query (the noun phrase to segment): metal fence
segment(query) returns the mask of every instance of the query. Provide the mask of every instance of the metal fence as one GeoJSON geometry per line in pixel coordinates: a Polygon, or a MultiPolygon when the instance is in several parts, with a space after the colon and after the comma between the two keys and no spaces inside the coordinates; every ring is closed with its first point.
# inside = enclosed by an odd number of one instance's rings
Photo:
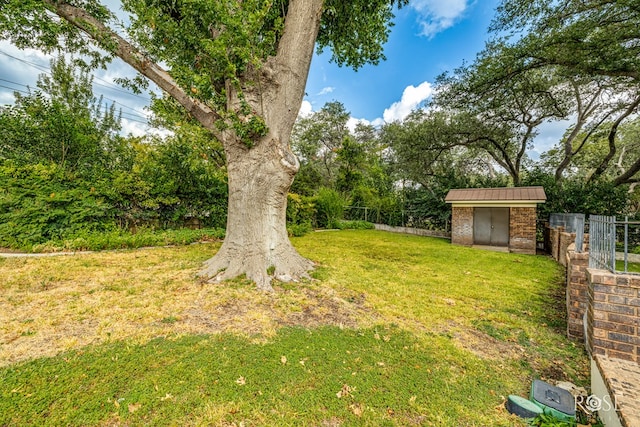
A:
{"type": "Polygon", "coordinates": [[[615,216],[590,215],[589,220],[589,267],[594,268],[605,269],[615,273],[623,273],[640,274],[640,255],[635,254],[640,246],[640,221],[630,221],[626,217],[624,221],[617,220],[615,216]]]}
{"type": "Polygon", "coordinates": [[[585,214],[579,213],[551,213],[549,220],[549,224],[551,228],[556,228],[562,226],[566,232],[570,233],[574,233],[578,234],[580,232],[584,229],[585,218],[585,214]]]}
{"type": "Polygon", "coordinates": [[[554,228],[563,227],[565,232],[571,233],[575,233],[576,237],[575,242],[575,247],[577,252],[582,252],[584,244],[585,224],[585,214],[577,213],[551,213],[549,220],[549,227],[554,228]]]}
{"type": "Polygon", "coordinates": [[[425,215],[418,209],[386,210],[380,208],[361,206],[344,206],[344,219],[349,220],[362,220],[370,222],[392,226],[408,227],[419,229],[435,230],[449,232],[451,231],[451,223],[450,218],[436,217],[425,215]]]}

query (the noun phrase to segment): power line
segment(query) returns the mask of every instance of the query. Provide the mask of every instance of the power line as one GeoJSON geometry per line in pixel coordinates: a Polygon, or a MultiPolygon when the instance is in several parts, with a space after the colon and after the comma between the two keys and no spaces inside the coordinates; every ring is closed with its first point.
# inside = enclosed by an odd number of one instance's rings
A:
{"type": "Polygon", "coordinates": [[[13,91],[18,92],[25,94],[28,94],[28,92],[23,90],[18,89],[9,87],[10,86],[1,85],[0,83],[0,88],[3,88],[8,89],[13,91]]]}
{"type": "MultiPolygon", "coordinates": [[[[124,90],[116,85],[103,79],[99,77],[94,75],[93,79],[103,82],[105,84],[96,83],[94,80],[93,84],[112,90],[120,92],[128,95],[137,97],[146,101],[150,101],[150,98],[124,90]]],[[[0,54],[2,54],[13,59],[23,63],[51,75],[51,69],[47,67],[28,61],[5,52],[0,50],[0,54]]]]}
{"type": "MultiPolygon", "coordinates": [[[[120,116],[127,120],[149,125],[148,118],[140,113],[136,114],[126,112],[122,112],[120,109],[120,116]]],[[[19,92],[25,94],[29,94],[28,91],[18,89],[3,85],[0,84],[0,88],[4,88],[19,92]]],[[[30,87],[27,85],[23,84],[7,80],[7,79],[0,78],[0,81],[3,81],[12,84],[25,87],[30,87]]],[[[114,100],[110,100],[115,104],[125,107],[137,112],[137,110],[126,106],[114,100]]],[[[107,103],[102,103],[100,107],[104,107],[105,111],[111,106],[107,103]]]]}
{"type": "MultiPolygon", "coordinates": [[[[127,109],[131,110],[137,114],[127,113],[122,113],[123,115],[126,114],[129,116],[138,118],[148,120],[148,117],[143,113],[118,101],[112,99],[107,97],[102,96],[103,99],[110,101],[119,106],[127,109]]],[[[25,87],[29,88],[28,85],[12,81],[0,77],[0,80],[11,84],[25,87]]],[[[21,92],[27,94],[28,92],[23,90],[15,89],[4,86],[3,87],[21,92]]],[[[109,106],[106,102],[102,105],[109,106]]]]}
{"type": "Polygon", "coordinates": [[[50,73],[49,69],[40,65],[25,60],[9,54],[3,51],[0,51],[0,54],[2,54],[13,59],[31,66],[35,68],[45,72],[50,73]]]}
{"type": "Polygon", "coordinates": [[[0,78],[0,81],[4,81],[4,82],[20,86],[28,87],[28,86],[23,84],[11,81],[6,79],[0,78]]]}
{"type": "MultiPolygon", "coordinates": [[[[145,114],[134,108],[115,100],[100,94],[104,100],[110,101],[122,108],[124,108],[132,111],[137,114],[120,111],[120,115],[126,120],[148,125],[149,125],[148,118],[145,114]]],[[[92,76],[94,81],[91,83],[94,85],[142,99],[146,101],[150,101],[150,98],[145,97],[122,89],[119,87],[97,76],[92,76]],[[106,83],[104,84],[98,83],[94,80],[96,80],[106,83]]],[[[0,49],[0,54],[4,55],[8,57],[51,75],[51,68],[43,66],[15,56],[1,50],[0,49]]],[[[30,92],[1,85],[0,87],[26,94],[30,92]]],[[[25,87],[30,87],[27,85],[11,81],[4,79],[0,79],[0,80],[8,83],[25,87]]],[[[103,103],[105,109],[110,107],[107,103],[103,103]]]]}

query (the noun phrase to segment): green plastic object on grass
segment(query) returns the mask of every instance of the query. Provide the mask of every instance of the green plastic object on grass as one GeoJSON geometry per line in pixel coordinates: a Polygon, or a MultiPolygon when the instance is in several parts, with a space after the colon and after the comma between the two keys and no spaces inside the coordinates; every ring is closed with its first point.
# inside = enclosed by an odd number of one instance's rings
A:
{"type": "Polygon", "coordinates": [[[532,384],[530,395],[530,400],[541,408],[545,414],[551,415],[560,420],[567,421],[571,421],[576,419],[575,412],[575,399],[571,393],[566,390],[559,388],[540,380],[534,380],[532,384]]]}
{"type": "Polygon", "coordinates": [[[514,414],[522,418],[529,419],[535,418],[543,413],[542,408],[537,405],[529,400],[520,396],[516,395],[509,395],[505,405],[509,413],[514,414]]]}

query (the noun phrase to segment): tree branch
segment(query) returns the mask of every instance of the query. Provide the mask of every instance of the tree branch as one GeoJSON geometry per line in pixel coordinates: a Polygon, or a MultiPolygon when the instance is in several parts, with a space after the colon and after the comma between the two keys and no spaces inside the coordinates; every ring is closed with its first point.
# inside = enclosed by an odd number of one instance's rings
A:
{"type": "Polygon", "coordinates": [[[640,178],[634,178],[634,175],[640,171],[640,158],[638,158],[633,165],[628,168],[626,172],[618,176],[614,181],[614,185],[617,186],[624,184],[638,182],[640,181],[640,178]]]}
{"type": "Polygon", "coordinates": [[[615,155],[616,153],[616,144],[615,140],[618,128],[622,121],[632,114],[640,104],[640,96],[638,96],[632,103],[618,118],[612,125],[608,136],[609,148],[609,153],[605,157],[600,164],[589,178],[588,181],[592,181],[602,175],[615,155]]]}
{"type": "Polygon", "coordinates": [[[215,137],[222,141],[221,132],[214,123],[222,118],[213,110],[201,101],[191,98],[175,81],[168,72],[148,58],[145,54],[104,24],[83,9],[70,4],[53,0],[43,0],[48,9],[80,30],[102,47],[116,55],[133,68],[153,82],[175,99],[205,127],[213,133],[215,137]]]}
{"type": "Polygon", "coordinates": [[[278,133],[281,137],[288,136],[295,121],[304,96],[306,83],[318,33],[323,9],[323,0],[290,0],[288,7],[283,34],[279,42],[277,54],[274,60],[267,65],[272,67],[271,71],[278,80],[278,85],[275,85],[276,92],[269,97],[268,102],[278,105],[272,109],[276,114],[287,114],[287,119],[280,117],[281,127],[278,133]]]}

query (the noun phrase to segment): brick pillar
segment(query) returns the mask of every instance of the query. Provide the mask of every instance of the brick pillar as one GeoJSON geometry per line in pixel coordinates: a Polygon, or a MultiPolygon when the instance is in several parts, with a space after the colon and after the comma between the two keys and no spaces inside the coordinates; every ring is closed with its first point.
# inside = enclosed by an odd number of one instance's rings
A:
{"type": "Polygon", "coordinates": [[[458,245],[472,246],[474,242],[473,229],[474,207],[453,207],[452,212],[451,239],[451,243],[458,245]]]}
{"type": "MultiPolygon", "coordinates": [[[[550,228],[549,233],[550,255],[557,261],[559,261],[560,255],[559,249],[560,239],[560,233],[564,231],[564,227],[560,226],[555,228],[550,228]]],[[[564,254],[561,255],[564,256],[564,254]]]]}
{"type": "Polygon", "coordinates": [[[614,274],[604,270],[587,269],[588,289],[588,330],[587,345],[593,355],[603,355],[608,357],[632,361],[640,364],[640,276],[630,275],[614,274]]]}
{"type": "Polygon", "coordinates": [[[568,317],[567,322],[567,333],[568,337],[576,339],[584,339],[584,316],[587,310],[588,298],[588,294],[587,271],[589,263],[589,254],[585,252],[579,253],[575,251],[575,246],[570,246],[566,254],[567,276],[566,300],[568,317]]]}
{"type": "Polygon", "coordinates": [[[566,254],[570,245],[574,244],[576,239],[576,233],[568,233],[563,231],[559,233],[558,253],[558,257],[557,261],[562,265],[566,267],[567,265],[567,261],[566,254]]]}
{"type": "Polygon", "coordinates": [[[511,252],[531,254],[536,254],[536,207],[512,207],[510,210],[510,226],[509,249],[511,252]]]}

